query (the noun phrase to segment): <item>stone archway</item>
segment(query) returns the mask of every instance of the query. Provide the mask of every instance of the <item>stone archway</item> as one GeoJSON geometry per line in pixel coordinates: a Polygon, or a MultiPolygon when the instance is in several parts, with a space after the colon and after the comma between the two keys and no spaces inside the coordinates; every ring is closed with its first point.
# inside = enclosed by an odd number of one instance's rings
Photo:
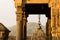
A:
{"type": "MultiPolygon", "coordinates": [[[[17,37],[18,35],[17,39],[21,40],[19,39],[24,40],[26,39],[26,28],[27,18],[29,14],[46,14],[46,17],[48,17],[48,23],[50,19],[51,21],[50,10],[51,10],[48,6],[48,4],[26,4],[24,9],[23,10],[23,14],[21,13],[22,14],[18,13],[17,12],[17,37]],[[21,16],[21,20],[20,18],[21,16]],[[34,9],[34,7],[35,7],[35,8],[34,9]],[[44,8],[41,8],[42,7],[44,8]],[[26,9],[26,10],[25,11],[25,9],[26,9]],[[35,9],[36,9],[36,10],[35,11],[35,9]],[[29,10],[29,11],[28,12],[28,10],[29,10]],[[31,11],[30,12],[30,10],[31,10],[31,11]],[[32,13],[32,11],[33,11],[33,12],[32,13]],[[47,12],[46,13],[46,11],[47,11],[47,12]],[[49,14],[48,15],[48,13],[49,13],[49,14]],[[19,27],[18,28],[18,26],[19,26],[19,27]],[[18,31],[19,30],[21,31],[18,31]],[[19,32],[19,33],[18,34],[18,32],[19,32]]],[[[51,34],[50,30],[48,30],[48,26],[47,25],[46,30],[47,30],[49,31],[45,31],[48,32],[47,35],[48,37],[49,33],[51,36],[50,32],[51,34]]],[[[19,5],[18,8],[18,12],[22,12],[20,11],[22,10],[19,11],[19,8],[21,8],[19,5]]],[[[52,39],[50,37],[47,38],[52,39]]],[[[50,26],[49,23],[48,25],[50,26]]]]}
{"type": "Polygon", "coordinates": [[[41,4],[43,3],[39,4],[26,4],[25,7],[26,8],[25,13],[29,15],[30,14],[45,14],[46,16],[47,18],[48,16],[48,20],[46,30],[47,39],[51,40],[52,39],[51,28],[50,21],[51,23],[51,16],[50,11],[51,13],[51,8],[49,8],[47,3],[41,4]]]}
{"type": "MultiPolygon", "coordinates": [[[[28,13],[27,15],[25,10],[27,9],[25,7],[27,6],[24,4],[30,4],[33,3],[31,4],[35,3],[39,4],[44,3],[44,4],[47,3],[49,7],[47,8],[51,8],[50,13],[50,14],[45,15],[48,17],[47,28],[48,31],[47,32],[48,39],[52,40],[50,39],[52,34],[52,36],[56,36],[56,33],[59,35],[60,35],[60,32],[58,31],[55,33],[54,32],[55,28],[60,25],[59,24],[58,22],[60,22],[60,21],[56,21],[59,20],[60,20],[59,17],[60,15],[57,15],[60,13],[59,10],[60,6],[58,5],[60,4],[58,0],[57,1],[55,0],[51,1],[53,0],[44,0],[46,1],[42,0],[43,1],[39,0],[41,1],[34,0],[36,1],[30,1],[29,3],[29,1],[26,3],[26,1],[22,0],[24,1],[20,0],[15,0],[15,6],[17,10],[16,11],[17,18],[16,16],[17,19],[16,22],[17,20],[17,24],[16,29],[17,27],[16,32],[16,40],[26,40],[26,27],[27,19],[28,13]],[[57,12],[57,10],[58,10],[58,11],[57,12]],[[59,33],[57,33],[57,32],[58,32],[59,33]]],[[[38,9],[37,8],[37,10],[38,10],[38,9]]],[[[32,11],[31,10],[31,12],[32,12],[32,11]]],[[[43,12],[43,11],[42,10],[42,12],[43,12]]],[[[57,29],[56,28],[56,30],[57,30],[57,29]]]]}

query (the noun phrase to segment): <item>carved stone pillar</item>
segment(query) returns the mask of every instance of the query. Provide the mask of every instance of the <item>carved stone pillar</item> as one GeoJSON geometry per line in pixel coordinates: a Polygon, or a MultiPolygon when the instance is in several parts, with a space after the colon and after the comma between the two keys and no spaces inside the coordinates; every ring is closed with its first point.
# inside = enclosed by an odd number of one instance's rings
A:
{"type": "Polygon", "coordinates": [[[16,10],[17,8],[16,15],[16,40],[22,40],[22,31],[23,23],[23,19],[22,21],[23,17],[22,18],[23,14],[22,16],[22,10],[21,6],[17,6],[16,10]]]}
{"type": "Polygon", "coordinates": [[[58,37],[60,37],[60,33],[59,29],[60,31],[59,20],[60,20],[59,17],[60,13],[59,12],[59,8],[52,8],[51,20],[51,24],[52,30],[52,36],[56,38],[56,40],[58,40],[58,37]]]}
{"type": "Polygon", "coordinates": [[[52,40],[52,36],[51,29],[51,19],[48,19],[47,21],[47,25],[46,29],[47,39],[45,40],[52,40]]]}
{"type": "Polygon", "coordinates": [[[49,3],[49,7],[51,7],[51,24],[52,30],[51,34],[52,32],[52,37],[56,37],[53,39],[58,40],[58,37],[60,37],[60,30],[59,32],[60,28],[60,20],[59,22],[60,18],[60,11],[59,13],[60,5],[60,1],[58,0],[50,0],[49,3]]]}
{"type": "Polygon", "coordinates": [[[23,40],[26,40],[27,34],[26,36],[27,32],[26,33],[27,29],[26,31],[27,25],[27,18],[25,12],[23,12],[23,40]]]}

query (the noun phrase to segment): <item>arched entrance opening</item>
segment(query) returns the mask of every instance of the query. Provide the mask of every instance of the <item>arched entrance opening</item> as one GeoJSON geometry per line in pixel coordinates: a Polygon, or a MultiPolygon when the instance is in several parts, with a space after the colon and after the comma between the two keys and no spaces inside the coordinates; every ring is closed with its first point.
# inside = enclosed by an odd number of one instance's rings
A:
{"type": "MultiPolygon", "coordinates": [[[[51,8],[48,7],[48,3],[43,3],[45,4],[25,4],[25,13],[28,18],[29,13],[30,14],[45,14],[48,19],[46,25],[47,23],[46,30],[47,39],[52,40],[51,36],[52,38],[51,29],[51,15],[50,11],[51,13],[51,8]]],[[[26,33],[25,36],[26,38],[26,33]]],[[[26,31],[26,30],[25,29],[25,31],[26,31]]]]}
{"type": "Polygon", "coordinates": [[[59,6],[59,1],[58,0],[57,1],[55,0],[55,1],[52,1],[52,0],[41,0],[39,1],[39,0],[33,0],[33,1],[31,0],[31,1],[28,1],[28,0],[26,1],[26,0],[20,0],[18,1],[18,0],[14,0],[15,1],[15,6],[17,10],[16,11],[17,20],[16,21],[17,21],[17,26],[16,27],[17,27],[16,32],[17,34],[16,34],[16,40],[21,40],[24,39],[26,37],[26,23],[28,22],[26,21],[29,14],[29,13],[32,14],[32,13],[40,14],[40,13],[45,13],[48,18],[48,21],[47,21],[47,28],[46,28],[46,31],[47,33],[46,34],[47,35],[47,39],[51,39],[51,32],[52,32],[52,36],[57,37],[57,36],[60,36],[60,31],[59,30],[60,30],[59,23],[60,21],[59,21],[60,19],[59,18],[60,9],[59,8],[60,8],[60,6],[59,6]],[[44,4],[45,5],[47,3],[47,5],[49,5],[49,7],[48,6],[46,8],[44,7],[45,11],[42,10],[43,9],[43,6],[41,10],[39,10],[39,9],[41,6],[38,7],[38,3],[39,5],[44,4]],[[37,6],[31,7],[32,5],[29,4],[33,4],[34,5],[36,2],[37,6]],[[48,9],[50,9],[49,13],[48,13],[48,9]],[[27,7],[28,4],[30,7],[27,7]],[[56,29],[57,31],[54,30],[56,29]],[[29,11],[29,9],[31,10],[29,11]],[[58,29],[56,29],[58,27],[58,29]],[[23,29],[24,31],[22,31],[23,29]],[[32,12],[31,9],[32,9],[32,12]],[[20,30],[20,31],[17,31],[20,30]],[[36,8],[38,8],[36,9],[36,8]],[[28,11],[27,10],[28,9],[28,11]],[[35,10],[37,10],[35,11],[35,10]],[[47,12],[47,14],[46,13],[47,12]],[[52,29],[51,28],[52,27],[52,29]],[[51,8],[50,7],[51,7],[51,8]],[[37,11],[38,10],[38,11],[37,11]],[[39,11],[40,11],[40,12],[39,11]],[[50,12],[51,12],[51,13],[50,12]],[[49,14],[50,13],[50,14],[49,14]],[[22,28],[23,27],[23,28],[22,28]],[[47,31],[48,30],[48,31],[47,31]]]}
{"type": "Polygon", "coordinates": [[[50,11],[51,13],[51,9],[52,8],[48,7],[48,3],[43,3],[37,4],[33,3],[35,4],[25,4],[25,7],[22,7],[18,5],[19,6],[16,6],[17,10],[16,14],[17,18],[16,22],[17,20],[16,31],[16,40],[26,40],[27,36],[26,37],[27,31],[26,32],[27,27],[27,18],[29,15],[30,14],[45,14],[48,19],[47,22],[46,31],[47,39],[51,40],[51,34],[52,36],[51,31],[51,15],[50,11]]]}

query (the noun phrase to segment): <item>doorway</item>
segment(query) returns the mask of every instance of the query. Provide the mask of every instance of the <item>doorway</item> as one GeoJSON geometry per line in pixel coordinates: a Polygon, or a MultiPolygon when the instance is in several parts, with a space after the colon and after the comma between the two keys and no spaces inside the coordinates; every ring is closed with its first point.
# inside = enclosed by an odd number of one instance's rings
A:
{"type": "MultiPolygon", "coordinates": [[[[44,4],[46,3],[42,4],[25,4],[25,10],[26,8],[25,12],[28,18],[29,14],[35,14],[36,16],[36,14],[40,15],[41,14],[45,14],[48,19],[51,19],[51,8],[48,7],[48,3],[44,4]]],[[[48,26],[46,26],[46,33],[48,37],[48,32],[47,34],[48,30],[48,26]]]]}

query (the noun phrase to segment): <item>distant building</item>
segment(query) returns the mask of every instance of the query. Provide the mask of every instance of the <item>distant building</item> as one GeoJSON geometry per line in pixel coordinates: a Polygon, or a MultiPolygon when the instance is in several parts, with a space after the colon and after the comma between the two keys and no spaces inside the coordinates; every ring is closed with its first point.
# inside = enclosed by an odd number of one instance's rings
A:
{"type": "Polygon", "coordinates": [[[0,40],[8,40],[8,36],[10,31],[1,23],[0,24],[0,40]]]}
{"type": "Polygon", "coordinates": [[[36,29],[35,33],[33,33],[32,40],[46,40],[46,35],[40,26],[38,29],[37,27],[37,31],[36,29]]]}

